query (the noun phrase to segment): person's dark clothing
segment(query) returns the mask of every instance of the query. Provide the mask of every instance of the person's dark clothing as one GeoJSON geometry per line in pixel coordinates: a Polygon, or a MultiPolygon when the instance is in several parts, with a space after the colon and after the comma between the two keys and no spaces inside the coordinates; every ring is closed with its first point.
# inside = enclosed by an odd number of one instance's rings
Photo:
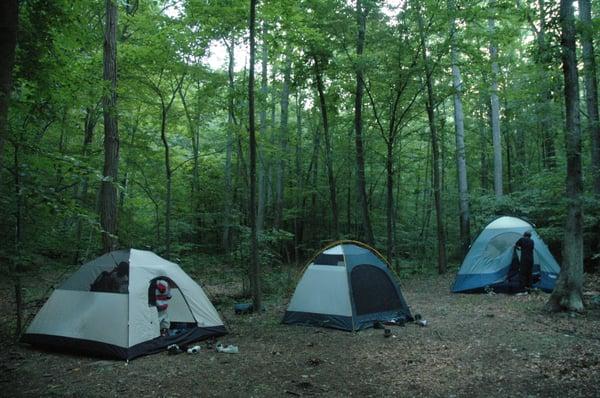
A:
{"type": "Polygon", "coordinates": [[[532,239],[526,236],[519,238],[515,245],[515,246],[521,249],[520,267],[520,278],[522,287],[526,289],[530,289],[532,285],[533,254],[534,247],[534,243],[532,239]]]}

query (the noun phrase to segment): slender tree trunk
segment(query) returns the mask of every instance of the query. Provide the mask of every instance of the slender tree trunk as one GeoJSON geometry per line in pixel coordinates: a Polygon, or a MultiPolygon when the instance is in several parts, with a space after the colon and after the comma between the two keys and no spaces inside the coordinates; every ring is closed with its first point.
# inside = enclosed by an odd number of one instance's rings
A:
{"type": "MultiPolygon", "coordinates": [[[[579,0],[579,13],[582,25],[581,39],[583,50],[582,52],[584,64],[585,90],[586,94],[586,106],[588,117],[588,128],[591,138],[591,169],[593,192],[596,198],[596,209],[600,211],[600,120],[598,112],[598,90],[596,70],[595,53],[593,43],[593,27],[591,19],[591,7],[590,0],[579,0]]],[[[593,233],[590,244],[592,252],[596,254],[600,253],[600,219],[592,228],[593,233]]],[[[593,266],[596,270],[600,265],[600,259],[595,257],[593,266]]]]}
{"type": "MultiPolygon", "coordinates": [[[[268,52],[266,40],[267,30],[266,22],[263,22],[262,33],[263,38],[261,62],[261,96],[259,120],[259,132],[260,142],[264,144],[266,138],[267,130],[268,78],[268,52]]],[[[265,216],[267,198],[266,176],[268,169],[268,160],[262,144],[257,143],[258,159],[258,197],[257,220],[257,227],[258,233],[262,232],[264,228],[265,216]]]]}
{"type": "Polygon", "coordinates": [[[21,280],[20,271],[21,273],[23,234],[23,199],[22,190],[20,152],[20,143],[23,139],[13,142],[14,150],[14,171],[15,207],[15,236],[14,259],[12,262],[12,274],[15,292],[16,318],[16,324],[15,335],[18,340],[22,332],[23,306],[21,280]]]}
{"type": "Polygon", "coordinates": [[[334,239],[339,239],[339,217],[336,193],[336,186],[331,150],[330,136],[326,104],[324,91],[324,87],[322,79],[322,71],[317,57],[314,57],[314,65],[321,112],[325,145],[325,159],[329,184],[330,198],[331,205],[333,233],[334,239]]]}
{"type": "Polygon", "coordinates": [[[302,164],[302,138],[303,134],[302,125],[302,107],[303,99],[300,93],[300,90],[296,90],[296,140],[295,163],[295,172],[297,188],[296,198],[296,209],[301,212],[294,217],[294,232],[295,250],[294,254],[296,263],[300,259],[299,246],[302,241],[302,229],[304,213],[303,186],[304,179],[303,179],[301,166],[302,164]]]}
{"type": "Polygon", "coordinates": [[[576,54],[575,25],[573,6],[573,0],[560,0],[560,14],[561,36],[563,71],[565,84],[566,132],[567,173],[566,188],[568,206],[563,247],[563,262],[559,278],[547,304],[546,308],[551,311],[583,311],[584,307],[582,297],[583,275],[582,197],[581,138],[579,110],[579,89],[576,54]]]}
{"type": "MultiPolygon", "coordinates": [[[[499,68],[497,60],[498,52],[497,45],[495,39],[495,23],[494,19],[490,18],[488,24],[490,35],[490,53],[492,72],[491,80],[492,79],[490,96],[491,106],[491,121],[494,157],[494,189],[497,199],[503,195],[503,178],[502,155],[502,148],[500,126],[500,105],[498,93],[498,88],[499,68]]],[[[496,0],[490,0],[489,3],[492,8],[495,4],[496,0]]]]}
{"type": "MultiPolygon", "coordinates": [[[[552,95],[551,82],[545,81],[541,84],[541,104],[539,117],[542,136],[543,160],[544,168],[553,169],[556,167],[556,158],[553,128],[551,119],[552,117],[552,95]]],[[[553,62],[552,52],[548,45],[546,37],[546,8],[545,0],[538,0],[538,4],[540,19],[536,39],[538,47],[538,61],[544,73],[553,62]]]]}
{"type": "Polygon", "coordinates": [[[258,259],[258,248],[256,210],[256,149],[254,88],[255,78],[254,74],[255,52],[255,31],[256,9],[257,0],[250,0],[250,17],[249,21],[250,39],[250,66],[248,88],[249,129],[250,169],[250,193],[249,216],[251,231],[251,239],[250,270],[249,270],[251,290],[253,299],[253,308],[255,312],[260,312],[262,304],[260,280],[260,271],[258,259]]]}
{"type": "Polygon", "coordinates": [[[280,123],[280,135],[279,140],[281,151],[281,156],[278,164],[276,186],[276,195],[275,228],[281,228],[283,221],[284,199],[284,194],[286,163],[286,156],[288,148],[288,140],[289,96],[291,80],[291,64],[290,49],[288,48],[285,55],[284,78],[281,95],[280,108],[281,108],[280,123]]]}
{"type": "Polygon", "coordinates": [[[446,236],[444,224],[443,204],[441,196],[441,182],[440,178],[441,160],[439,154],[438,141],[434,109],[435,103],[431,78],[431,72],[427,55],[427,50],[422,15],[420,12],[418,18],[419,30],[425,74],[427,93],[426,105],[431,136],[431,144],[433,160],[432,161],[432,169],[434,201],[436,213],[437,234],[438,242],[438,271],[441,275],[446,272],[447,265],[446,248],[446,236]]]}
{"type": "Polygon", "coordinates": [[[19,9],[18,0],[4,0],[0,2],[0,165],[2,165],[5,141],[8,134],[8,118],[7,118],[10,96],[12,89],[12,72],[14,64],[15,52],[17,41],[17,37],[19,14],[19,9]]]}
{"type": "Polygon", "coordinates": [[[387,141],[386,170],[386,175],[387,179],[386,184],[386,217],[387,253],[387,261],[391,264],[394,258],[395,246],[393,226],[394,216],[394,194],[393,192],[394,188],[393,147],[394,147],[392,139],[387,141]]]}
{"type": "Polygon", "coordinates": [[[482,121],[480,125],[480,162],[480,182],[482,190],[487,190],[489,185],[488,174],[487,144],[486,135],[486,124],[482,122],[485,118],[485,111],[483,111],[481,115],[482,121]]]}
{"type": "Polygon", "coordinates": [[[593,34],[594,30],[591,18],[591,7],[590,0],[579,0],[579,11],[582,27],[581,39],[583,50],[582,52],[584,64],[585,90],[586,94],[586,107],[588,115],[588,128],[591,138],[592,155],[591,159],[593,191],[596,196],[600,198],[600,120],[598,110],[598,91],[595,56],[593,41],[593,34]]]}
{"type": "Polygon", "coordinates": [[[454,113],[456,152],[458,181],[460,224],[460,238],[462,255],[464,256],[468,251],[470,243],[470,217],[468,184],[464,135],[464,117],[462,105],[462,81],[460,71],[458,64],[458,58],[456,34],[456,25],[454,13],[457,11],[453,0],[448,0],[448,7],[451,14],[451,59],[454,91],[453,95],[454,103],[454,113]]]}
{"type": "Polygon", "coordinates": [[[231,195],[227,194],[232,192],[232,175],[231,171],[232,163],[233,139],[233,131],[236,127],[234,109],[234,61],[235,63],[234,52],[235,42],[233,38],[228,45],[228,116],[227,138],[226,149],[225,172],[225,180],[226,194],[224,200],[224,223],[222,241],[223,250],[228,253],[231,247],[231,228],[230,230],[231,218],[230,214],[232,207],[231,195]]]}
{"type": "Polygon", "coordinates": [[[356,69],[355,117],[354,122],[357,170],[357,188],[361,210],[364,238],[369,244],[373,245],[374,239],[370,217],[366,190],[365,165],[363,144],[362,131],[362,100],[364,88],[363,85],[364,80],[363,76],[362,55],[364,50],[366,27],[366,17],[368,13],[368,7],[363,7],[362,0],[357,0],[356,5],[356,15],[358,30],[356,45],[357,62],[356,69]]]}
{"type": "MultiPolygon", "coordinates": [[[[86,161],[90,151],[90,147],[92,143],[94,131],[98,118],[97,107],[88,107],[86,110],[86,114],[84,122],[84,136],[82,152],[83,157],[86,161]]],[[[73,262],[78,263],[80,259],[82,234],[83,228],[83,223],[80,217],[77,222],[76,233],[76,248],[73,262]]],[[[88,177],[87,175],[82,178],[81,189],[77,194],[78,200],[82,208],[86,208],[87,201],[86,200],[89,184],[88,177]]]]}
{"type": "Polygon", "coordinates": [[[104,70],[103,77],[109,87],[103,98],[104,130],[104,159],[103,180],[101,184],[100,201],[100,211],[103,251],[108,252],[117,248],[118,240],[116,235],[117,229],[117,192],[119,153],[118,114],[116,89],[117,85],[117,54],[116,41],[117,19],[117,5],[115,0],[106,0],[106,25],[104,39],[104,70]]]}

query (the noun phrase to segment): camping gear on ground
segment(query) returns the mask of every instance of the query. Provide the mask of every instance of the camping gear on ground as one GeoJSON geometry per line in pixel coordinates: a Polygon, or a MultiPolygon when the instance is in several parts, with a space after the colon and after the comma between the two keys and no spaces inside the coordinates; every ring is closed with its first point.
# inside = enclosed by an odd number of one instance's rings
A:
{"type": "Polygon", "coordinates": [[[168,261],[149,251],[131,249],[111,252],[85,264],[55,290],[33,320],[22,339],[25,342],[50,348],[74,351],[129,360],[143,355],[159,352],[173,344],[183,345],[210,337],[226,335],[226,329],[216,310],[200,286],[176,264],[168,261]],[[90,291],[90,286],[102,272],[109,272],[122,261],[129,261],[129,272],[128,293],[90,291]],[[169,333],[161,337],[157,306],[151,296],[157,278],[169,281],[172,296],[167,309],[170,321],[169,333]]]}
{"type": "Polygon", "coordinates": [[[541,238],[530,223],[515,217],[504,216],[497,219],[486,226],[475,240],[464,259],[452,288],[452,292],[515,292],[521,289],[519,278],[519,254],[514,249],[514,245],[524,232],[530,231],[534,242],[533,288],[541,289],[548,292],[553,290],[560,271],[560,267],[541,238]]]}
{"type": "Polygon", "coordinates": [[[237,346],[233,345],[229,345],[225,346],[220,343],[219,342],[216,346],[216,351],[222,353],[228,353],[235,354],[239,353],[239,349],[237,346]]]}
{"type": "Polygon", "coordinates": [[[338,241],[324,248],[307,264],[283,318],[283,323],[320,326],[352,331],[368,328],[385,321],[394,320],[412,321],[410,310],[404,299],[396,276],[392,273],[383,257],[374,249],[363,243],[352,241],[338,241]]]}
{"type": "Polygon", "coordinates": [[[187,352],[190,354],[196,354],[200,352],[201,348],[201,346],[197,345],[196,346],[189,348],[188,348],[187,352]]]}

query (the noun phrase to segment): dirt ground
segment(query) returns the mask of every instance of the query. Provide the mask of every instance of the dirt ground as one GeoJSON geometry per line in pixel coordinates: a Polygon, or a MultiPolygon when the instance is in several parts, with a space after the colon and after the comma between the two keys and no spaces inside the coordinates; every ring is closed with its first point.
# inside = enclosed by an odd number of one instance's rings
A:
{"type": "MultiPolygon", "coordinates": [[[[286,302],[283,298],[267,300],[265,312],[258,315],[234,315],[232,301],[220,298],[218,307],[231,333],[220,341],[239,346],[240,354],[225,354],[203,348],[199,354],[169,355],[165,352],[125,362],[39,351],[28,346],[8,343],[5,337],[0,356],[0,390],[5,397],[72,396],[108,397],[112,396],[203,397],[387,396],[426,397],[549,397],[600,397],[600,327],[599,278],[589,277],[586,283],[586,313],[549,315],[541,311],[548,295],[543,293],[520,297],[499,294],[461,295],[449,293],[453,275],[402,279],[404,295],[413,313],[419,313],[429,322],[425,328],[414,324],[392,327],[392,337],[384,338],[382,330],[371,329],[355,333],[320,328],[280,325],[286,302]]],[[[6,337],[6,316],[10,301],[10,290],[3,288],[1,302],[3,311],[2,336],[6,337]]],[[[208,293],[233,290],[236,286],[206,286],[208,293]]]]}

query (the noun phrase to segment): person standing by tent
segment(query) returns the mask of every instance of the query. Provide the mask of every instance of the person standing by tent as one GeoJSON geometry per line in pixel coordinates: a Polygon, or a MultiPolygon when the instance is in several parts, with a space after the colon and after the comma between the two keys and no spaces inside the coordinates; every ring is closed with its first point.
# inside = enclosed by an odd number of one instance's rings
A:
{"type": "Polygon", "coordinates": [[[534,242],[531,238],[531,231],[526,231],[523,235],[515,244],[516,249],[521,251],[520,264],[520,275],[521,289],[527,292],[531,289],[532,285],[533,256],[534,246],[534,242]]]}
{"type": "Polygon", "coordinates": [[[161,336],[166,336],[170,327],[170,322],[169,317],[167,311],[168,307],[168,303],[172,296],[171,295],[170,285],[168,281],[164,279],[160,279],[155,280],[155,287],[154,291],[155,297],[155,302],[158,312],[158,316],[161,336]]]}

